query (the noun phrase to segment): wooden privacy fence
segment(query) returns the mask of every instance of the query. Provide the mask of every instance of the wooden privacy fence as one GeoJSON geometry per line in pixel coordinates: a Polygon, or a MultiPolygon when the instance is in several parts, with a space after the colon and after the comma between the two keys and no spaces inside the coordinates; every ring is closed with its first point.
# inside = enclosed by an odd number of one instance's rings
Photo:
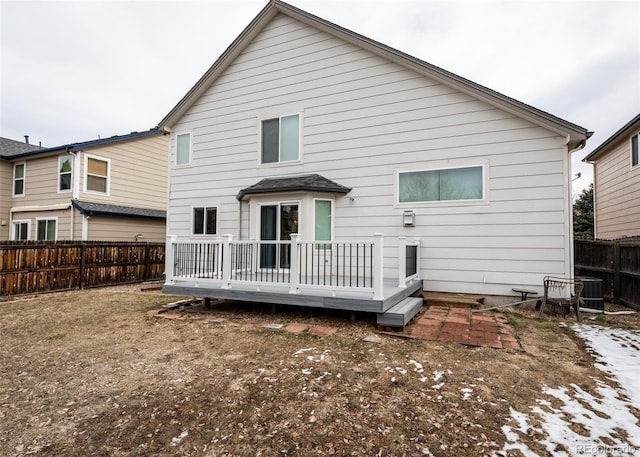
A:
{"type": "Polygon", "coordinates": [[[61,241],[55,242],[33,241],[0,242],[0,296],[72,289],[139,282],[149,280],[163,279],[165,248],[165,243],[109,242],[95,242],[61,241]]]}
{"type": "Polygon", "coordinates": [[[575,274],[581,276],[589,276],[603,279],[605,298],[616,303],[640,310],[640,238],[624,238],[617,240],[575,240],[575,274]]]}

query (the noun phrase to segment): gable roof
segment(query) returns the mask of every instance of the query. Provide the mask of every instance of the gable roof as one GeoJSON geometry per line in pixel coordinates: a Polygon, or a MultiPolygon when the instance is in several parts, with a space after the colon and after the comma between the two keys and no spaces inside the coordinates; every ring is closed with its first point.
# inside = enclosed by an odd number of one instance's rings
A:
{"type": "Polygon", "coordinates": [[[78,209],[81,214],[90,216],[97,215],[124,217],[129,217],[153,219],[166,219],[166,211],[153,209],[129,207],[125,206],[107,204],[91,202],[87,202],[76,200],[72,200],[72,204],[74,208],[78,209]]]}
{"type": "Polygon", "coordinates": [[[266,178],[253,185],[241,190],[236,197],[240,202],[247,195],[281,192],[302,191],[311,191],[346,194],[351,191],[351,188],[346,187],[317,174],[311,174],[299,176],[280,178],[266,178]]]}
{"type": "Polygon", "coordinates": [[[630,121],[621,128],[610,137],[594,149],[591,153],[586,156],[583,160],[585,162],[591,161],[595,159],[610,145],[615,142],[621,137],[629,134],[640,127],[640,114],[638,114],[630,121]]]}
{"type": "Polygon", "coordinates": [[[195,102],[199,99],[217,78],[272,19],[279,14],[283,14],[365,49],[439,82],[480,99],[490,104],[552,131],[567,137],[569,150],[584,146],[591,133],[584,128],[526,104],[407,54],[311,14],[279,0],[270,1],[178,103],[159,123],[159,128],[169,130],[195,102]]]}
{"type": "Polygon", "coordinates": [[[4,149],[0,149],[0,159],[11,160],[41,155],[56,153],[82,150],[86,148],[119,142],[127,141],[165,133],[163,130],[155,128],[147,131],[139,132],[133,132],[129,134],[121,135],[115,135],[108,138],[99,139],[82,142],[74,143],[48,148],[41,148],[35,147],[35,149],[24,151],[17,151],[13,153],[5,153],[4,149]]]}
{"type": "Polygon", "coordinates": [[[37,150],[42,149],[41,147],[35,145],[29,144],[23,141],[18,141],[6,138],[0,137],[0,157],[9,157],[37,150]]]}

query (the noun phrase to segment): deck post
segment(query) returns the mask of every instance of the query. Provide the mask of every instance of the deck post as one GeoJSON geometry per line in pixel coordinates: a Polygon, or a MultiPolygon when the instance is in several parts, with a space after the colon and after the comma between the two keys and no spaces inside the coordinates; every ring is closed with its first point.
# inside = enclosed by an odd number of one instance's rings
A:
{"type": "Polygon", "coordinates": [[[421,248],[421,244],[420,239],[415,238],[417,239],[414,240],[416,247],[416,272],[418,281],[421,277],[420,272],[420,264],[421,254],[420,250],[421,248]]]}
{"type": "Polygon", "coordinates": [[[398,250],[398,288],[405,288],[406,286],[406,237],[399,237],[398,250]]]}
{"type": "Polygon", "coordinates": [[[222,250],[222,241],[223,241],[222,237],[215,237],[216,248],[217,248],[215,253],[216,257],[216,261],[215,266],[216,264],[215,279],[222,279],[222,261],[223,257],[222,250]]]}
{"type": "Polygon", "coordinates": [[[173,247],[176,241],[176,235],[168,235],[167,238],[165,250],[165,284],[168,285],[173,283],[174,269],[174,252],[173,247]]]}
{"type": "Polygon", "coordinates": [[[222,284],[221,288],[226,289],[231,289],[230,279],[231,281],[231,242],[234,235],[227,234],[223,235],[223,239],[222,248],[223,252],[222,257],[222,284]]]}
{"type": "Polygon", "coordinates": [[[289,283],[289,294],[295,294],[299,293],[299,281],[300,261],[300,257],[298,253],[299,249],[299,245],[301,236],[297,233],[290,234],[291,240],[290,260],[289,283]]]}
{"type": "Polygon", "coordinates": [[[384,298],[383,287],[384,281],[383,277],[384,269],[384,260],[383,256],[384,240],[384,235],[381,233],[374,233],[374,255],[372,260],[373,264],[373,277],[372,279],[374,291],[373,298],[375,300],[381,300],[384,298]]]}

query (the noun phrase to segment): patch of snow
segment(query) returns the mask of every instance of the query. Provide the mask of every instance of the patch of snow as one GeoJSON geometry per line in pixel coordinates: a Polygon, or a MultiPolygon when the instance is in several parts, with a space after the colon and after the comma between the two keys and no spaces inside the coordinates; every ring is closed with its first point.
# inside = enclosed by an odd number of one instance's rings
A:
{"type": "Polygon", "coordinates": [[[444,382],[434,385],[432,385],[431,388],[437,390],[441,389],[445,384],[444,382]]]}
{"type": "Polygon", "coordinates": [[[461,390],[463,394],[463,400],[469,400],[471,397],[472,392],[473,394],[473,389],[467,388],[462,388],[461,390]]]}
{"type": "Polygon", "coordinates": [[[293,354],[295,356],[311,351],[317,348],[313,347],[310,347],[312,348],[304,348],[297,351],[293,354]]]}
{"type": "Polygon", "coordinates": [[[307,368],[306,369],[302,369],[302,373],[306,375],[312,374],[311,373],[311,369],[307,368]]]}
{"type": "Polygon", "coordinates": [[[434,371],[433,374],[432,379],[435,383],[436,382],[441,379],[444,374],[444,372],[442,371],[434,371]]]}
{"type": "Polygon", "coordinates": [[[409,364],[411,364],[415,366],[414,371],[418,372],[419,373],[423,373],[424,369],[423,370],[423,365],[418,362],[414,360],[409,360],[409,364]]]}
{"type": "Polygon", "coordinates": [[[177,437],[172,438],[171,442],[171,446],[177,446],[182,440],[188,436],[188,431],[186,430],[182,432],[181,432],[179,436],[177,437]]]}
{"type": "Polygon", "coordinates": [[[401,367],[395,367],[395,370],[399,373],[403,375],[406,375],[407,371],[407,370],[401,367]]]}
{"type": "Polygon", "coordinates": [[[633,411],[640,403],[640,332],[575,324],[571,327],[585,342],[596,361],[595,366],[620,387],[615,389],[601,380],[596,379],[595,395],[585,391],[575,384],[565,387],[552,388],[545,386],[542,393],[557,400],[553,404],[547,400],[539,399],[529,415],[510,408],[511,420],[517,424],[513,427],[508,425],[501,427],[507,442],[497,455],[512,450],[517,450],[527,457],[536,455],[519,439],[534,432],[547,436],[540,442],[553,456],[600,455],[634,456],[640,449],[640,427],[633,411]],[[571,425],[577,426],[581,433],[572,431],[571,425]],[[532,423],[541,424],[537,428],[532,423]]]}

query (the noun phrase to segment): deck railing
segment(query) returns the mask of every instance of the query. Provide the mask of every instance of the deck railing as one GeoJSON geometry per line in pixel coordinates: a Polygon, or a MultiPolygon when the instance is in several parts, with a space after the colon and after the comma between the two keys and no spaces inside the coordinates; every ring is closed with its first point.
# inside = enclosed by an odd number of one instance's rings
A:
{"type": "MultiPolygon", "coordinates": [[[[383,298],[384,248],[384,235],[376,234],[369,240],[337,241],[302,241],[299,234],[293,234],[290,241],[236,240],[230,235],[208,241],[195,241],[178,242],[175,236],[168,236],[166,276],[168,285],[177,281],[194,281],[198,284],[212,283],[221,288],[232,288],[236,284],[253,284],[258,288],[263,285],[286,285],[291,293],[299,293],[302,289],[346,290],[365,293],[375,299],[383,298]]],[[[419,279],[419,241],[408,241],[401,236],[398,247],[398,287],[403,288],[413,281],[419,279]]]]}

